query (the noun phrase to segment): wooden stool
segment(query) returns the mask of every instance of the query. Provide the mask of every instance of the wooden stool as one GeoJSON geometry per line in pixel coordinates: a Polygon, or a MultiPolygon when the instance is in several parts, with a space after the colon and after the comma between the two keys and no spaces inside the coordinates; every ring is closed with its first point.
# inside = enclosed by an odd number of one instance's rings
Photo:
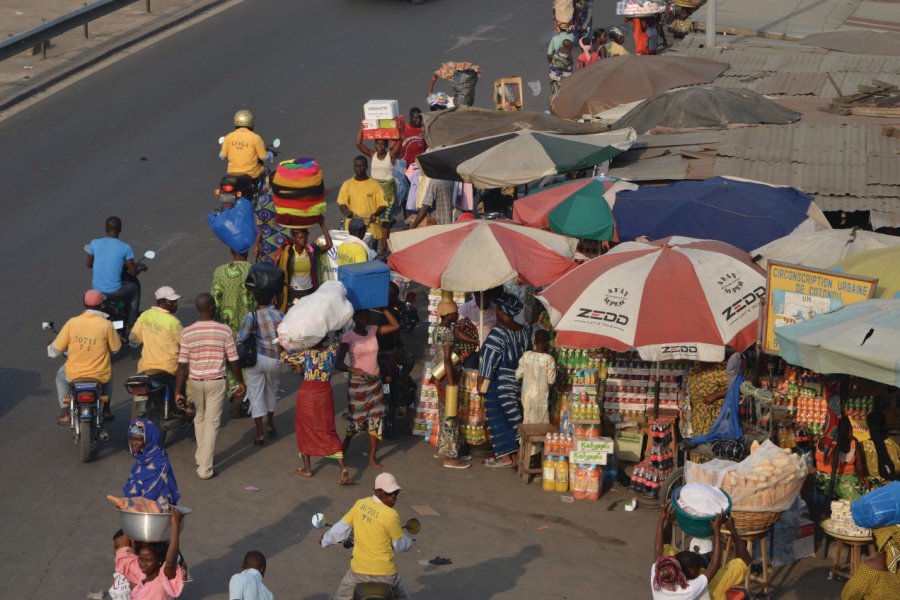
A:
{"type": "Polygon", "coordinates": [[[523,83],[521,77],[508,77],[495,80],[494,87],[494,95],[495,109],[506,111],[518,111],[524,109],[523,83]]]}
{"type": "Polygon", "coordinates": [[[833,578],[849,579],[856,571],[862,560],[862,549],[867,546],[867,555],[871,557],[874,553],[874,539],[870,536],[851,536],[838,533],[829,528],[830,519],[824,521],[820,524],[824,533],[833,539],[833,562],[830,573],[833,578]],[[844,549],[848,551],[848,560],[844,561],[844,549]]]}
{"type": "Polygon", "coordinates": [[[530,466],[532,454],[532,450],[536,445],[540,444],[542,450],[545,437],[548,433],[555,433],[556,429],[550,424],[520,424],[518,428],[520,440],[517,459],[518,471],[523,483],[528,484],[530,482],[532,475],[542,473],[542,468],[540,465],[534,469],[530,466]]]}
{"type": "MultiPolygon", "coordinates": [[[[764,530],[743,532],[739,533],[740,540],[747,543],[749,553],[752,560],[753,552],[753,543],[758,542],[760,546],[762,572],[760,576],[752,575],[750,569],[750,565],[748,565],[747,575],[745,579],[744,586],[748,594],[756,591],[760,591],[766,593],[769,586],[768,559],[768,535],[772,527],[764,530]]],[[[726,544],[724,552],[723,566],[725,561],[729,560],[733,546],[733,541],[728,530],[723,529],[720,533],[726,537],[726,544]]]]}

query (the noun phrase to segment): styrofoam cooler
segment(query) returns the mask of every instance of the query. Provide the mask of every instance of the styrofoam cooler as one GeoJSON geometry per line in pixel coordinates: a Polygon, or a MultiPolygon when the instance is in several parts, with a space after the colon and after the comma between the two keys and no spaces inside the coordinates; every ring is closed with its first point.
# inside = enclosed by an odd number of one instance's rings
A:
{"type": "Polygon", "coordinates": [[[370,100],[363,105],[364,115],[364,119],[368,120],[389,119],[394,119],[399,116],[399,108],[397,100],[370,100]]]}
{"type": "Polygon", "coordinates": [[[386,264],[377,260],[367,261],[367,262],[345,265],[338,267],[338,280],[343,283],[347,291],[347,298],[356,310],[363,310],[373,308],[381,308],[387,306],[388,300],[388,289],[390,281],[390,270],[386,264]]]}

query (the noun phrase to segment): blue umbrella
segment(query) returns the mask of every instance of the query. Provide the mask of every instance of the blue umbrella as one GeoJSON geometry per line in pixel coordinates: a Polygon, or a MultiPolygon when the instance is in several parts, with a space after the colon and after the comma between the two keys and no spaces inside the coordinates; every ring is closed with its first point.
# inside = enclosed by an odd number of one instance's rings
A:
{"type": "Polygon", "coordinates": [[[702,181],[684,181],[662,186],[643,186],[635,191],[622,191],[617,194],[613,210],[620,240],[625,241],[644,236],[654,240],[677,235],[725,242],[749,252],[774,240],[788,235],[807,218],[812,201],[811,197],[793,188],[772,186],[765,184],[718,177],[702,181]]]}

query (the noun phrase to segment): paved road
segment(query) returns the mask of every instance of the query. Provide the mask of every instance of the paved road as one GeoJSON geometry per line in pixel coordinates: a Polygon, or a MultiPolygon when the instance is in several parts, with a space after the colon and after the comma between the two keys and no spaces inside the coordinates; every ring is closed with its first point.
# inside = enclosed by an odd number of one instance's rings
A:
{"type": "MultiPolygon", "coordinates": [[[[0,369],[0,515],[4,540],[0,554],[4,598],[83,598],[87,591],[108,587],[112,567],[111,536],[118,518],[102,497],[119,490],[131,465],[123,444],[127,406],[125,394],[117,390],[112,439],[92,465],[79,464],[67,432],[57,427],[53,375],[58,364],[46,358],[40,320],[62,321],[79,311],[80,294],[90,283],[80,246],[101,233],[105,216],[118,213],[125,222],[123,237],[139,252],[153,248],[159,254],[145,277],[144,306],[155,286],[170,284],[190,298],[208,288],[212,269],[227,259],[227,250],[211,236],[204,221],[222,165],[215,159],[217,137],[228,129],[235,108],[251,106],[264,137],[281,136],[286,154],[318,156],[333,190],[352,172],[353,138],[364,100],[397,97],[404,109],[422,102],[432,71],[441,60],[472,60],[485,69],[477,104],[490,105],[490,81],[514,73],[546,85],[544,62],[550,10],[546,0],[434,0],[418,8],[400,0],[259,0],[238,5],[96,73],[1,123],[4,204],[0,232],[4,247],[0,369]]],[[[431,457],[432,449],[413,438],[387,443],[382,459],[405,487],[398,506],[404,516],[412,516],[411,505],[430,505],[440,516],[427,516],[415,550],[397,560],[402,574],[418,598],[587,598],[602,583],[606,598],[644,595],[653,516],[561,503],[557,495],[522,486],[511,472],[489,472],[479,466],[465,472],[446,472],[431,457]],[[439,555],[453,558],[453,567],[421,567],[416,561],[439,555]]],[[[249,422],[228,422],[218,440],[217,479],[203,483],[193,476],[191,441],[177,437],[170,450],[185,504],[196,510],[187,520],[183,546],[197,581],[189,586],[184,598],[224,598],[228,580],[247,550],[257,548],[270,557],[267,581],[279,598],[326,599],[342,576],[349,557],[343,549],[320,550],[308,516],[320,510],[335,518],[370,489],[374,474],[366,468],[361,439],[352,446],[349,462],[357,487],[337,488],[337,467],[327,464],[309,481],[295,478],[296,451],[292,435],[294,377],[284,376],[277,420],[281,438],[261,449],[252,446],[249,422]],[[257,494],[243,490],[248,484],[262,488],[257,494]]],[[[136,367],[133,356],[120,356],[115,363],[116,389],[136,367]]],[[[196,315],[187,301],[178,314],[186,324],[196,315]]],[[[546,98],[527,98],[528,108],[542,109],[546,98]]]]}

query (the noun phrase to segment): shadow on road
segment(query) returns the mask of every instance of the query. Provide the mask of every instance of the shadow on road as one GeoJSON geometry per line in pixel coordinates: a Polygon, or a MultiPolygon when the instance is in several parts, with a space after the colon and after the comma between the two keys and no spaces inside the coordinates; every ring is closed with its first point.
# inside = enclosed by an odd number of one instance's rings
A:
{"type": "MultiPolygon", "coordinates": [[[[40,388],[41,374],[35,371],[28,371],[12,368],[0,368],[0,407],[0,417],[17,405],[19,401],[27,397],[42,396],[47,394],[48,390],[40,388]]],[[[56,395],[56,387],[51,385],[50,391],[54,400],[49,406],[58,407],[55,401],[56,395]]],[[[53,370],[54,378],[57,372],[53,370]]]]}
{"type": "Polygon", "coordinates": [[[418,577],[417,582],[423,586],[427,592],[422,596],[432,598],[491,598],[500,593],[511,590],[515,587],[517,580],[524,574],[529,563],[543,555],[541,548],[533,544],[523,547],[515,556],[487,560],[475,566],[448,570],[443,567],[428,567],[440,571],[418,577]]]}
{"type": "Polygon", "coordinates": [[[315,531],[309,523],[309,517],[318,512],[323,512],[332,505],[332,500],[323,496],[317,496],[300,503],[285,515],[275,521],[256,530],[231,544],[221,556],[211,557],[196,564],[189,564],[191,574],[197,582],[202,582],[208,587],[202,590],[191,590],[208,593],[217,586],[226,588],[231,575],[240,571],[244,556],[249,550],[260,550],[266,556],[271,558],[290,548],[302,545],[308,537],[313,536],[316,540],[321,533],[315,531]],[[296,533],[299,527],[302,533],[296,533]]]}

